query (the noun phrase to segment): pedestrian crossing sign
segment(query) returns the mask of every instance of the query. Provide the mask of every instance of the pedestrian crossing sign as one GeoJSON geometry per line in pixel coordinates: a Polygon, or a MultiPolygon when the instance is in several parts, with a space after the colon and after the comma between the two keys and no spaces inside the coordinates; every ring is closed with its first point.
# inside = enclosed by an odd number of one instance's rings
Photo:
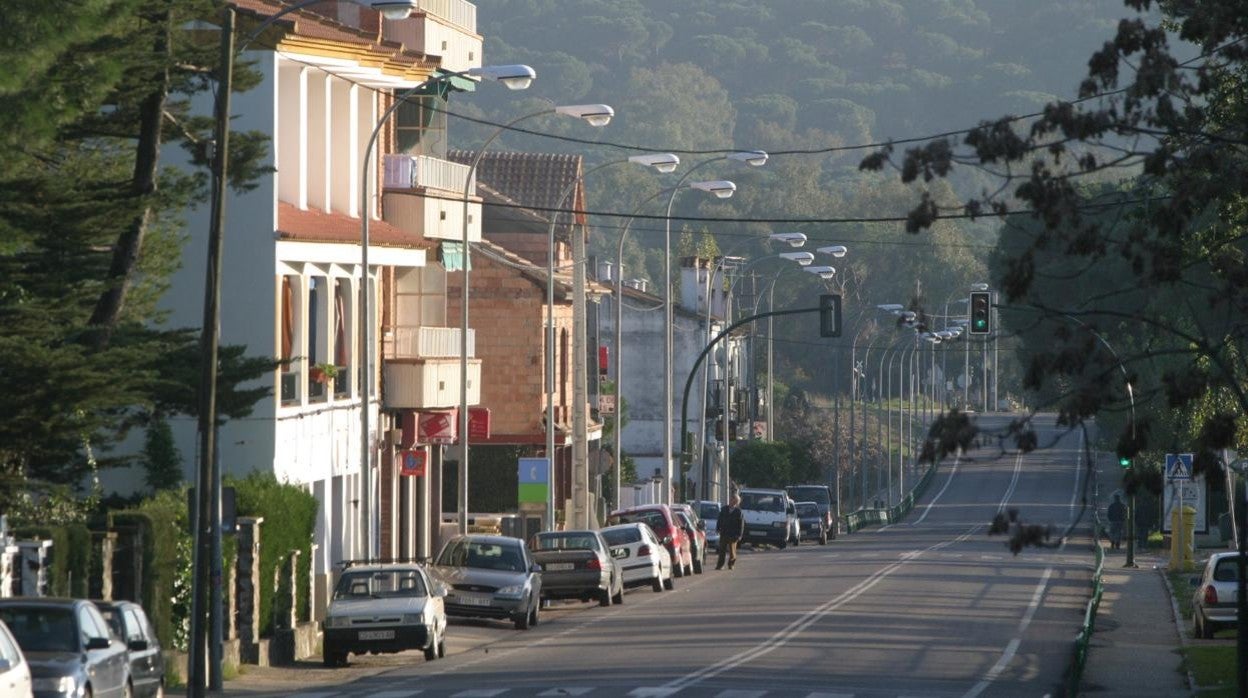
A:
{"type": "Polygon", "coordinates": [[[1166,454],[1166,460],[1165,471],[1167,481],[1187,481],[1192,479],[1192,472],[1193,454],[1189,453],[1181,454],[1166,454]]]}

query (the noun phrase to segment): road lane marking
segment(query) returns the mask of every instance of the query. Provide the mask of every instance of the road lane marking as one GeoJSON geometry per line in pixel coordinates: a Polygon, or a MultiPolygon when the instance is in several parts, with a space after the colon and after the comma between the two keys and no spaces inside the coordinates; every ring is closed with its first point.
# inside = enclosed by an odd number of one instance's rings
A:
{"type": "Polygon", "coordinates": [[[903,554],[903,558],[882,568],[845,591],[804,614],[755,647],[739,652],[712,665],[673,680],[660,687],[675,692],[714,677],[779,649],[814,623],[852,601],[905,565],[917,559],[923,555],[966,540],[983,527],[977,524],[958,537],[937,543],[924,549],[903,554]]]}
{"type": "Polygon", "coordinates": [[[639,698],[663,698],[675,694],[679,689],[674,688],[656,687],[640,687],[632,691],[627,695],[639,698]]]}
{"type": "Polygon", "coordinates": [[[588,694],[594,690],[594,687],[561,687],[557,688],[553,688],[538,694],[538,696],[576,696],[588,694]]]}
{"type": "Polygon", "coordinates": [[[452,698],[490,698],[501,694],[509,689],[503,688],[496,689],[471,689],[454,693],[452,698]]]}
{"type": "Polygon", "coordinates": [[[942,488],[925,507],[924,512],[917,520],[909,524],[911,526],[916,526],[924,521],[930,512],[932,508],[943,495],[953,481],[957,471],[960,461],[961,453],[959,449],[954,461],[947,480],[945,484],[942,488]]]}
{"type": "Polygon", "coordinates": [[[766,693],[766,691],[760,690],[726,689],[716,694],[717,698],[762,698],[766,693]]]}
{"type": "Polygon", "coordinates": [[[409,698],[412,696],[422,693],[422,690],[387,690],[368,694],[366,698],[409,698]]]}
{"type": "Polygon", "coordinates": [[[854,694],[818,692],[812,692],[807,695],[806,698],[854,698],[854,694]]]}

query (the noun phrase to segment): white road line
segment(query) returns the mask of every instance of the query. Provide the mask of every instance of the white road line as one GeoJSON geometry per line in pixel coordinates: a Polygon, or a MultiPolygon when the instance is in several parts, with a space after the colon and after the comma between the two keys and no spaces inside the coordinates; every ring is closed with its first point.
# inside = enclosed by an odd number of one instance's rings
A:
{"type": "Polygon", "coordinates": [[[588,694],[594,690],[594,687],[560,687],[553,688],[538,694],[538,696],[576,696],[588,694]]]}
{"type": "Polygon", "coordinates": [[[767,691],[759,690],[727,689],[716,694],[717,698],[762,698],[767,691]]]}
{"type": "Polygon", "coordinates": [[[412,696],[422,693],[422,690],[389,690],[385,691],[381,691],[368,694],[366,698],[409,698],[412,696]]]}
{"type": "Polygon", "coordinates": [[[951,484],[957,471],[960,461],[961,452],[959,451],[955,458],[947,480],[945,484],[942,488],[925,507],[924,512],[917,520],[908,525],[916,526],[924,521],[936,503],[940,499],[951,484]]]}
{"type": "Polygon", "coordinates": [[[807,695],[806,698],[854,698],[854,694],[817,692],[812,692],[807,695]]]}
{"type": "Polygon", "coordinates": [[[490,698],[501,694],[509,689],[503,688],[496,689],[471,689],[454,693],[452,698],[490,698]]]}
{"type": "Polygon", "coordinates": [[[632,690],[628,695],[640,698],[663,698],[675,694],[679,689],[675,688],[655,687],[643,687],[632,690]]]}

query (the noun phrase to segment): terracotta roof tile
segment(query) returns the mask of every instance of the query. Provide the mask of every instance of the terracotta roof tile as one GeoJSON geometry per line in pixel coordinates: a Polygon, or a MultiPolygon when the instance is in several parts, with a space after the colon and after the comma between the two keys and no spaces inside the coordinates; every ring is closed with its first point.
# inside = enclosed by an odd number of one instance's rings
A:
{"type": "MultiPolygon", "coordinates": [[[[326,213],[322,210],[302,210],[290,203],[279,202],[277,235],[279,239],[315,242],[359,244],[361,237],[361,220],[337,213],[326,213]]],[[[432,250],[437,247],[439,241],[427,239],[422,236],[409,233],[384,221],[372,220],[369,226],[370,245],[432,250]]]]}
{"type": "MultiPolygon", "coordinates": [[[[584,188],[576,187],[571,198],[560,206],[559,198],[566,188],[576,182],[582,173],[583,156],[566,154],[489,151],[483,154],[477,168],[477,179],[516,203],[541,209],[570,208],[584,209],[584,188]]],[[[463,150],[451,150],[447,156],[449,160],[469,165],[477,153],[463,150]]],[[[534,212],[549,221],[550,212],[538,210],[534,212]]]]}

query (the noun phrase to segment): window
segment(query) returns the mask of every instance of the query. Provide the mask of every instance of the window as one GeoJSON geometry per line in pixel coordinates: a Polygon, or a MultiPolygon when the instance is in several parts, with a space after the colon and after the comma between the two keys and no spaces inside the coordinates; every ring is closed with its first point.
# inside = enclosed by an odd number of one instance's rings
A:
{"type": "Polygon", "coordinates": [[[329,362],[328,349],[328,322],[329,317],[328,282],[324,276],[314,276],[309,278],[309,284],[306,322],[307,330],[304,354],[310,369],[308,374],[309,397],[313,399],[324,399],[328,380],[323,374],[310,368],[329,362]]]}
{"type": "Polygon", "coordinates": [[[82,646],[85,647],[91,639],[103,639],[108,640],[112,637],[107,624],[97,611],[93,611],[95,607],[81,606],[77,613],[82,646]]]}
{"type": "Polygon", "coordinates": [[[333,383],[335,396],[345,395],[349,390],[349,372],[351,353],[351,335],[348,328],[351,315],[349,309],[352,307],[350,285],[347,279],[335,279],[334,284],[334,310],[333,363],[339,369],[333,383]]]}
{"type": "Polygon", "coordinates": [[[73,614],[71,610],[65,608],[32,606],[34,607],[11,607],[0,609],[0,619],[7,625],[21,647],[27,652],[77,652],[79,648],[73,614]]]}
{"type": "Polygon", "coordinates": [[[281,277],[279,344],[280,374],[280,398],[283,403],[298,401],[298,380],[299,366],[294,356],[296,329],[295,319],[298,311],[296,292],[299,284],[296,277],[285,275],[281,277]]]}
{"type": "MultiPolygon", "coordinates": [[[[397,152],[413,155],[428,155],[445,159],[447,150],[447,115],[445,109],[445,101],[438,95],[427,94],[414,97],[408,97],[398,108],[395,114],[397,152]]],[[[445,84],[438,84],[431,89],[445,89],[445,84]]]]}
{"type": "Polygon", "coordinates": [[[133,609],[128,608],[125,612],[125,620],[126,632],[123,639],[128,643],[135,641],[144,641],[147,639],[144,634],[143,625],[133,609]]]}
{"type": "Polygon", "coordinates": [[[0,658],[8,661],[11,670],[21,664],[20,656],[11,638],[7,632],[0,630],[0,658]]]}

